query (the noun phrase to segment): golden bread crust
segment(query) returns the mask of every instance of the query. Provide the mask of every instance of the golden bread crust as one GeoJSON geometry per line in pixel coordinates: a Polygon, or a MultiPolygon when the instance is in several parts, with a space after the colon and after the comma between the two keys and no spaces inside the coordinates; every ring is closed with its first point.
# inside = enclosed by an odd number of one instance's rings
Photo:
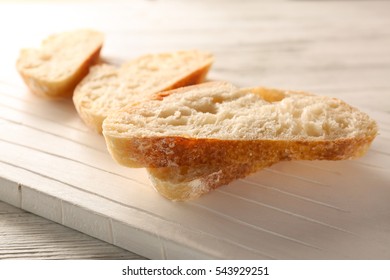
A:
{"type": "Polygon", "coordinates": [[[221,166],[233,164],[240,164],[250,162],[256,162],[269,161],[274,162],[292,160],[341,160],[357,158],[363,155],[369,147],[375,136],[370,136],[372,137],[314,141],[306,140],[232,140],[210,139],[197,139],[181,137],[169,137],[135,138],[130,139],[124,138],[105,137],[108,149],[115,160],[120,164],[131,167],[146,167],[151,168],[204,165],[204,164],[221,166]]]}
{"type": "Polygon", "coordinates": [[[238,89],[226,82],[217,82],[182,88],[157,94],[149,100],[130,105],[111,115],[104,121],[103,132],[109,152],[118,163],[131,167],[148,167],[155,189],[169,199],[178,200],[191,199],[238,178],[244,177],[252,172],[280,161],[299,160],[340,160],[353,159],[364,155],[377,134],[377,125],[368,115],[338,99],[304,93],[261,88],[238,89]]]}
{"type": "Polygon", "coordinates": [[[207,193],[214,189],[228,184],[233,181],[247,176],[259,170],[272,165],[272,162],[263,162],[259,163],[253,163],[229,165],[218,167],[207,165],[202,166],[185,168],[181,167],[151,168],[147,168],[149,176],[154,188],[162,195],[166,198],[173,201],[184,201],[196,199],[202,195],[207,193]],[[179,177],[177,174],[185,172],[185,178],[178,181],[173,178],[179,177]],[[195,169],[201,170],[197,172],[195,169]]]}

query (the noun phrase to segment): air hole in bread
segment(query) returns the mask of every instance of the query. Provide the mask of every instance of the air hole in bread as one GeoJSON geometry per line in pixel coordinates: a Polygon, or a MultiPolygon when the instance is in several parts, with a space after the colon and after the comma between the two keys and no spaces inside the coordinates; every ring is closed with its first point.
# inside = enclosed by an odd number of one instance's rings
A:
{"type": "Polygon", "coordinates": [[[188,125],[188,119],[186,118],[177,118],[179,119],[174,119],[170,120],[169,124],[173,126],[183,126],[188,125]]]}
{"type": "Polygon", "coordinates": [[[223,102],[224,101],[222,97],[218,96],[214,96],[213,99],[213,103],[218,104],[223,102]]]}
{"type": "Polygon", "coordinates": [[[52,57],[53,56],[49,53],[41,53],[39,56],[39,58],[43,61],[47,61],[51,59],[52,57]]]}
{"type": "MultiPolygon", "coordinates": [[[[237,90],[222,84],[218,83],[213,86],[194,86],[176,93],[169,93],[163,100],[140,104],[141,112],[145,110],[151,112],[151,116],[143,120],[139,118],[139,111],[136,115],[132,110],[127,112],[130,118],[127,122],[129,123],[133,120],[138,120],[137,131],[132,128],[132,132],[136,131],[137,135],[190,135],[195,138],[230,139],[285,139],[312,139],[330,140],[339,138],[356,137],[360,128],[373,127],[370,133],[375,130],[375,123],[365,115],[350,107],[340,100],[298,92],[285,92],[261,88],[237,90]]],[[[116,128],[112,124],[109,128],[116,128]]]]}
{"type": "Polygon", "coordinates": [[[174,126],[180,126],[187,125],[188,123],[188,116],[190,115],[190,111],[185,109],[181,110],[177,110],[176,108],[168,107],[170,108],[166,108],[162,109],[158,115],[158,119],[157,120],[159,124],[166,124],[174,126]]]}
{"type": "Polygon", "coordinates": [[[167,118],[174,115],[176,111],[176,108],[168,107],[169,108],[164,108],[159,112],[158,117],[159,118],[167,118]]]}
{"type": "Polygon", "coordinates": [[[125,127],[127,126],[119,126],[118,128],[118,132],[119,134],[124,133],[125,133],[129,130],[125,127]]]}
{"type": "MultiPolygon", "coordinates": [[[[204,113],[215,114],[217,113],[217,108],[213,98],[211,97],[205,97],[201,98],[192,104],[191,105],[192,108],[198,112],[204,113]]],[[[218,103],[222,103],[224,99],[218,98],[220,102],[218,103]]]]}
{"type": "Polygon", "coordinates": [[[146,118],[152,117],[154,116],[154,112],[153,111],[149,111],[145,110],[141,112],[140,115],[146,118]]]}
{"type": "Polygon", "coordinates": [[[206,104],[197,108],[196,109],[197,112],[213,114],[216,114],[217,110],[217,108],[211,104],[206,104]]]}
{"type": "Polygon", "coordinates": [[[285,98],[285,94],[283,91],[274,89],[254,88],[256,89],[251,89],[252,92],[256,94],[260,95],[263,100],[270,103],[277,102],[278,102],[284,99],[285,98]]]}
{"type": "Polygon", "coordinates": [[[318,137],[323,135],[323,131],[322,126],[320,123],[313,122],[309,122],[305,124],[304,127],[305,130],[308,137],[309,136],[318,137]]]}

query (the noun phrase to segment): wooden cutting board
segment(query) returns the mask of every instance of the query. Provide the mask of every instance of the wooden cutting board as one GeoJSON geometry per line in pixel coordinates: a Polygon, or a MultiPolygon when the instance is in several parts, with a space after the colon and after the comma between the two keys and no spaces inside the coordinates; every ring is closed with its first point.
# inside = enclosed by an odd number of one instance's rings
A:
{"type": "Polygon", "coordinates": [[[384,26],[389,22],[386,11],[386,2],[380,1],[381,5],[359,1],[351,5],[345,3],[321,2],[319,7],[306,1],[249,1],[247,5],[239,5],[242,16],[236,19],[237,3],[229,0],[221,11],[219,1],[206,1],[211,8],[204,9],[205,0],[185,5],[173,0],[163,5],[158,1],[141,2],[132,9],[124,9],[120,6],[96,4],[92,10],[88,4],[41,4],[22,11],[18,5],[2,6],[1,25],[14,23],[14,30],[2,30],[2,38],[7,38],[6,52],[1,52],[0,87],[0,200],[152,259],[198,258],[239,259],[390,259],[390,124],[388,112],[388,73],[390,58],[387,54],[390,34],[384,26]],[[378,121],[380,132],[366,156],[358,160],[334,162],[288,162],[276,164],[245,179],[236,181],[194,201],[174,204],[154,192],[144,169],[132,169],[118,166],[108,154],[102,136],[89,131],[78,117],[71,100],[47,101],[32,95],[25,87],[13,68],[19,49],[41,39],[49,33],[86,25],[102,30],[108,35],[103,55],[105,60],[116,63],[141,53],[190,47],[207,49],[215,53],[217,59],[209,79],[227,79],[241,86],[263,85],[313,91],[342,98],[365,111],[378,121]],[[12,14],[20,11],[31,25],[28,33],[24,31],[25,25],[18,22],[12,14]],[[193,11],[183,22],[184,14],[174,12],[177,7],[193,11]],[[52,19],[56,11],[63,12],[49,28],[45,20],[52,19]],[[325,23],[332,14],[332,24],[325,23]],[[366,41],[367,35],[377,39],[366,41]],[[35,17],[43,20],[34,22],[35,17]],[[71,14],[74,21],[68,21],[71,14]]]}
{"type": "Polygon", "coordinates": [[[30,94],[22,87],[2,86],[0,96],[1,118],[0,151],[1,199],[39,215],[150,258],[184,258],[188,257],[213,258],[390,258],[390,197],[389,152],[390,126],[383,114],[372,113],[379,123],[382,131],[366,156],[359,160],[336,162],[291,162],[281,163],[219,189],[197,200],[186,203],[175,203],[165,200],[153,190],[144,169],[132,169],[119,166],[108,156],[103,137],[87,130],[78,117],[70,101],[46,101],[30,94]]]}

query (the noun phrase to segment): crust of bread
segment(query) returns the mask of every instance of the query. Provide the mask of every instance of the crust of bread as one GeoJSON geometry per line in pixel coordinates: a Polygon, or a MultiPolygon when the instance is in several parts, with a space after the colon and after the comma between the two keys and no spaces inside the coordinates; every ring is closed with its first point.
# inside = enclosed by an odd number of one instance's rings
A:
{"type": "Polygon", "coordinates": [[[206,165],[195,167],[176,167],[172,168],[168,167],[164,168],[148,168],[149,177],[156,191],[166,198],[173,201],[184,201],[196,199],[202,195],[208,193],[212,190],[228,184],[233,181],[247,176],[259,170],[272,165],[272,162],[263,162],[261,163],[250,163],[244,164],[223,166],[219,167],[206,165]]]}
{"type": "Polygon", "coordinates": [[[131,167],[147,167],[155,189],[165,197],[172,200],[184,200],[193,199],[233,180],[244,177],[255,171],[280,161],[299,160],[343,160],[357,158],[365,154],[377,134],[377,125],[370,117],[338,99],[323,97],[301,92],[289,92],[264,88],[238,89],[228,83],[218,82],[198,85],[156,94],[151,100],[128,106],[112,114],[104,121],[103,132],[109,152],[118,163],[131,167]]]}
{"type": "MultiPolygon", "coordinates": [[[[178,95],[173,100],[183,100],[185,92],[210,88],[210,91],[221,90],[214,93],[213,97],[217,98],[220,91],[228,91],[232,90],[228,83],[221,82],[219,83],[208,83],[155,94],[153,103],[145,103],[133,106],[129,106],[111,115],[104,124],[104,134],[108,149],[115,160],[123,165],[133,167],[145,167],[152,168],[209,165],[222,166],[252,162],[273,162],[291,160],[335,160],[352,159],[361,156],[366,152],[377,133],[376,123],[363,113],[343,102],[338,100],[337,106],[341,106],[348,115],[358,111],[360,117],[364,119],[368,126],[352,136],[347,138],[331,135],[326,138],[298,136],[269,138],[261,135],[255,139],[227,139],[207,137],[204,138],[192,135],[170,135],[167,127],[161,132],[155,134],[149,130],[137,135],[138,127],[134,125],[129,126],[120,122],[129,120],[131,114],[141,107],[156,111],[168,96],[178,95]],[[124,131],[117,131],[118,126],[124,131]]],[[[290,95],[299,96],[298,100],[313,95],[300,92],[292,92],[284,93],[280,91],[261,88],[239,90],[240,95],[255,92],[260,98],[269,100],[271,105],[284,97],[280,95],[290,95]]],[[[197,102],[195,96],[200,97],[192,93],[191,98],[197,102]]],[[[322,97],[310,102],[320,102],[322,97]]]]}
{"type": "MultiPolygon", "coordinates": [[[[110,103],[110,100],[106,100],[105,105],[99,105],[94,102],[94,99],[102,98],[102,96],[98,96],[90,97],[91,89],[91,81],[96,81],[96,76],[101,74],[104,70],[103,67],[108,69],[106,76],[114,76],[127,71],[126,69],[127,65],[136,65],[139,63],[139,59],[158,56],[158,54],[154,55],[147,55],[123,65],[122,68],[116,69],[115,67],[106,65],[99,65],[91,69],[91,73],[78,85],[74,93],[73,98],[74,104],[79,115],[81,117],[88,127],[97,132],[102,134],[102,124],[104,120],[108,115],[111,110],[118,110],[118,104],[114,108],[102,107],[110,103]]],[[[202,53],[198,51],[180,51],[176,53],[192,53],[198,56],[205,56],[202,62],[195,68],[177,73],[177,77],[170,77],[171,83],[166,83],[166,80],[161,80],[161,86],[158,86],[158,90],[152,91],[144,89],[145,92],[141,96],[138,91],[136,100],[131,99],[131,97],[135,92],[129,91],[125,99],[122,95],[123,100],[126,100],[126,105],[130,102],[137,102],[150,97],[160,91],[165,91],[203,82],[213,62],[213,58],[211,54],[207,53],[202,53]]],[[[115,81],[117,89],[121,86],[121,82],[126,82],[126,80],[121,81],[119,78],[115,81]]],[[[104,97],[113,100],[116,98],[117,92],[112,92],[109,97],[104,97]]],[[[185,64],[185,61],[176,61],[177,66],[185,64]]],[[[137,72],[133,73],[129,73],[133,76],[137,76],[137,72]]],[[[151,80],[153,77],[154,73],[150,72],[151,80]]],[[[144,67],[142,64],[138,67],[144,67]]],[[[160,54],[161,55],[168,55],[166,54],[160,54]]]]}
{"type": "MultiPolygon", "coordinates": [[[[92,30],[77,30],[75,31],[52,35],[43,41],[41,49],[37,50],[34,50],[35,54],[29,54],[32,50],[30,49],[22,50],[16,64],[17,70],[32,93],[45,98],[52,99],[72,96],[74,90],[77,85],[88,73],[90,67],[99,61],[100,52],[103,44],[104,37],[102,33],[92,30]],[[30,62],[29,61],[33,55],[33,59],[42,54],[45,55],[56,56],[56,50],[50,50],[50,42],[53,38],[63,36],[66,41],[66,36],[80,36],[81,41],[86,32],[91,36],[93,36],[94,44],[90,49],[85,51],[83,60],[78,64],[72,65],[72,66],[68,74],[60,78],[51,78],[49,73],[38,73],[30,70],[28,66],[30,62]]],[[[58,60],[58,67],[61,67],[61,57],[58,60]]],[[[46,64],[45,59],[40,64],[46,64]]]]}
{"type": "Polygon", "coordinates": [[[303,140],[231,140],[209,139],[197,139],[181,137],[125,138],[118,138],[106,137],[107,146],[114,159],[120,164],[130,167],[147,167],[152,168],[205,165],[204,164],[221,166],[235,164],[240,164],[250,162],[262,161],[271,162],[294,160],[341,160],[358,158],[366,152],[375,136],[370,137],[315,141],[303,140]]]}

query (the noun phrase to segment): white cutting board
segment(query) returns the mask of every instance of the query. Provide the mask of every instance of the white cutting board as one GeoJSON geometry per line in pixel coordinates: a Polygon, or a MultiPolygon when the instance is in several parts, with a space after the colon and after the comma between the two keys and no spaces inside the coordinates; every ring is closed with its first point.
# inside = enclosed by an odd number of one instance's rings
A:
{"type": "Polygon", "coordinates": [[[44,217],[150,258],[161,259],[187,258],[270,259],[390,259],[390,146],[389,95],[389,31],[388,2],[384,1],[289,1],[226,1],[208,0],[188,1],[168,0],[164,1],[118,1],[114,4],[101,1],[41,3],[2,3],[0,10],[1,35],[0,68],[0,199],[44,217]],[[29,93],[15,71],[15,62],[20,48],[34,46],[51,33],[92,26],[108,35],[102,52],[105,60],[117,64],[141,54],[170,50],[195,48],[209,50],[217,56],[210,73],[210,79],[228,80],[240,86],[264,86],[311,91],[341,98],[365,111],[379,122],[380,132],[366,156],[359,160],[335,162],[290,162],[280,163],[242,180],[236,181],[194,201],[186,203],[171,203],[153,191],[144,169],[130,169],[119,166],[108,156],[103,138],[88,130],[77,116],[71,101],[46,101],[29,93]]]}
{"type": "Polygon", "coordinates": [[[44,217],[132,251],[149,258],[159,259],[164,258],[252,258],[269,259],[390,258],[390,198],[389,151],[390,125],[384,114],[368,112],[378,121],[381,131],[366,156],[359,160],[334,162],[288,162],[276,164],[245,179],[236,181],[197,200],[186,203],[173,203],[163,198],[153,190],[144,169],[132,169],[119,166],[109,157],[102,136],[89,131],[79,119],[70,101],[47,101],[34,96],[23,87],[2,85],[0,89],[0,153],[0,196],[2,200],[44,217]]]}

